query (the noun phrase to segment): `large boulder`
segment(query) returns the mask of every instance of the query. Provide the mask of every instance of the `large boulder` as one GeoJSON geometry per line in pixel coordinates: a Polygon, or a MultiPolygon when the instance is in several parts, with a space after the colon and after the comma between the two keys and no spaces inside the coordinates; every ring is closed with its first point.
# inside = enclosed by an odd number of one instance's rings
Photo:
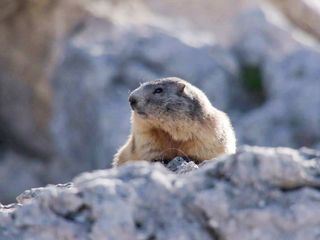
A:
{"type": "Polygon", "coordinates": [[[0,207],[0,239],[69,239],[115,239],[119,240],[130,239],[227,239],[256,239],[267,240],[276,239],[309,240],[318,239],[320,219],[320,177],[320,153],[310,149],[295,150],[287,148],[270,148],[244,147],[234,155],[222,157],[216,160],[207,162],[201,168],[182,175],[176,175],[158,164],[137,163],[114,169],[96,171],[82,174],[74,179],[72,183],[29,190],[18,197],[18,204],[0,207]]]}
{"type": "Polygon", "coordinates": [[[59,53],[62,49],[62,43],[84,15],[76,2],[72,0],[62,1],[43,0],[25,1],[14,0],[12,1],[1,1],[0,24],[0,124],[1,140],[15,148],[23,151],[27,154],[44,158],[48,158],[52,152],[52,149],[49,131],[49,123],[51,115],[51,103],[52,93],[49,79],[57,61],[59,53]]]}
{"type": "Polygon", "coordinates": [[[316,39],[320,40],[320,26],[316,23],[320,21],[320,6],[319,1],[301,0],[284,0],[280,1],[274,0],[268,0],[268,2],[272,3],[275,8],[276,8],[285,16],[290,20],[292,24],[309,34],[313,35],[316,39]]]}
{"type": "MultiPolygon", "coordinates": [[[[243,144],[250,144],[266,146],[286,146],[297,147],[306,146],[318,148],[320,140],[320,122],[319,118],[320,114],[318,106],[320,102],[320,84],[319,77],[320,69],[319,64],[320,54],[317,48],[307,45],[298,38],[290,34],[290,29],[283,23],[276,24],[268,14],[254,10],[240,16],[236,21],[235,30],[240,23],[242,26],[241,30],[236,30],[234,42],[231,47],[240,65],[239,70],[242,83],[238,89],[244,89],[243,93],[240,97],[247,107],[243,108],[243,112],[238,114],[235,123],[239,142],[243,144]]],[[[235,112],[239,111],[240,108],[236,107],[235,112]]]]}

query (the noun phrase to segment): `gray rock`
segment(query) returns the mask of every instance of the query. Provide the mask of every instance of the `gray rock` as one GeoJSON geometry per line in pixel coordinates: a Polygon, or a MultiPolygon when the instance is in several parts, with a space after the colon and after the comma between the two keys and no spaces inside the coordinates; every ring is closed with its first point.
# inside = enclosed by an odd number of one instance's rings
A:
{"type": "Polygon", "coordinates": [[[316,106],[320,104],[320,82],[317,77],[319,74],[320,68],[316,63],[320,56],[318,52],[309,50],[296,50],[282,59],[266,65],[264,70],[263,81],[268,96],[266,102],[260,107],[243,116],[236,124],[239,139],[242,143],[273,146],[292,146],[296,147],[307,146],[311,146],[316,147],[320,137],[319,130],[320,132],[320,114],[319,110],[316,106]]]}
{"type": "Polygon", "coordinates": [[[265,145],[274,146],[290,146],[295,145],[295,139],[293,134],[291,125],[287,118],[288,114],[288,110],[285,104],[281,101],[271,101],[258,108],[253,110],[248,113],[242,117],[239,121],[235,123],[235,127],[237,135],[238,141],[241,143],[250,144],[250,145],[254,144],[262,146],[265,145]]]}
{"type": "Polygon", "coordinates": [[[320,68],[317,63],[320,59],[320,52],[307,49],[301,49],[285,57],[277,63],[273,65],[272,70],[270,67],[265,71],[269,81],[265,84],[275,99],[280,98],[288,110],[288,115],[284,116],[291,125],[291,131],[296,139],[295,140],[297,146],[311,146],[320,140],[320,109],[314,106],[320,105],[320,82],[319,80],[320,68]]]}
{"type": "MultiPolygon", "coordinates": [[[[278,239],[309,240],[318,239],[320,219],[320,177],[320,152],[310,149],[295,150],[287,148],[266,148],[245,146],[234,155],[226,156],[207,162],[201,168],[182,175],[172,173],[159,164],[137,163],[114,169],[97,171],[82,174],[74,179],[71,185],[50,186],[25,192],[19,197],[20,205],[0,208],[0,235],[1,239],[111,239],[214,239],[260,239],[265,240],[278,239]]],[[[181,159],[173,159],[175,163],[183,163],[181,159]]]]}
{"type": "Polygon", "coordinates": [[[95,57],[88,51],[71,46],[66,50],[66,54],[53,80],[54,94],[54,112],[51,127],[56,148],[56,153],[64,163],[69,160],[72,167],[72,162],[77,161],[77,164],[73,166],[73,170],[74,174],[85,170],[108,166],[105,160],[106,154],[103,143],[104,138],[109,137],[104,131],[102,124],[103,114],[110,109],[117,108],[118,104],[114,107],[110,107],[111,104],[104,105],[106,97],[106,91],[114,74],[111,67],[106,64],[107,59],[102,57],[95,57]]]}
{"type": "Polygon", "coordinates": [[[269,0],[272,4],[286,16],[295,26],[300,28],[304,31],[314,36],[315,38],[320,39],[320,29],[318,24],[314,24],[320,20],[320,15],[318,2],[308,1],[304,0],[300,1],[291,1],[287,0],[283,1],[269,0]]]}
{"type": "Polygon", "coordinates": [[[164,166],[170,170],[176,173],[186,173],[199,168],[193,161],[188,161],[182,157],[176,157],[167,164],[164,166]]]}
{"type": "Polygon", "coordinates": [[[261,8],[255,8],[250,10],[242,12],[240,15],[235,18],[234,27],[234,35],[233,42],[231,47],[242,65],[260,65],[264,64],[272,58],[280,57],[299,47],[301,44],[289,34],[290,29],[284,27],[284,26],[281,22],[277,24],[275,21],[272,21],[271,17],[261,10],[261,8]]]}
{"type": "Polygon", "coordinates": [[[76,1],[72,0],[60,1],[54,1],[50,0],[40,1],[36,0],[31,2],[24,3],[20,1],[15,0],[1,2],[0,23],[0,29],[1,33],[0,40],[0,124],[1,140],[10,146],[32,156],[48,159],[52,153],[52,146],[48,127],[51,111],[51,89],[49,81],[52,71],[56,65],[59,53],[62,49],[63,44],[78,23],[84,20],[85,13],[76,1]],[[60,21],[65,22],[62,25],[60,21]]]}
{"type": "Polygon", "coordinates": [[[27,157],[12,151],[8,150],[4,151],[1,151],[0,170],[1,181],[0,182],[1,202],[6,203],[10,202],[14,199],[17,194],[17,191],[23,192],[27,187],[25,186],[38,187],[42,186],[47,183],[43,180],[45,173],[45,168],[46,164],[38,159],[27,157]]]}
{"type": "Polygon", "coordinates": [[[240,143],[267,146],[286,146],[297,147],[306,146],[318,148],[320,124],[318,107],[320,100],[320,83],[318,79],[320,68],[317,63],[320,56],[319,51],[303,44],[291,36],[290,29],[283,24],[277,25],[271,21],[269,16],[260,11],[251,11],[239,17],[236,26],[241,22],[242,28],[236,32],[232,48],[240,64],[240,72],[242,72],[242,84],[238,85],[238,90],[233,98],[248,107],[243,108],[245,114],[239,112],[239,105],[236,105],[235,126],[240,143]],[[252,106],[252,102],[259,103],[252,106]]]}

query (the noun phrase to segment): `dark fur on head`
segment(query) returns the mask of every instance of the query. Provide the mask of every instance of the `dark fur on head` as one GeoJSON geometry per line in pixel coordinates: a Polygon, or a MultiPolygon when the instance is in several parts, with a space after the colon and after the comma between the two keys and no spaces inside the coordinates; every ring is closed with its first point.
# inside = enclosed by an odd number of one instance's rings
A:
{"type": "Polygon", "coordinates": [[[193,119],[202,117],[203,109],[203,103],[199,101],[200,97],[198,94],[202,94],[201,99],[207,99],[203,93],[198,89],[181,79],[173,77],[150,81],[143,84],[132,92],[129,97],[133,111],[139,114],[142,118],[151,119],[175,120],[188,118],[193,119]]]}

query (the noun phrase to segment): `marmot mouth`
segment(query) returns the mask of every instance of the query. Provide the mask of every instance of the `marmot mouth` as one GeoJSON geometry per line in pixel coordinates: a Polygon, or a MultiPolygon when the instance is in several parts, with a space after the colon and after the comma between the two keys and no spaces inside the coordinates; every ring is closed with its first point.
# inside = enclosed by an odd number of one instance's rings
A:
{"type": "Polygon", "coordinates": [[[136,111],[137,113],[138,114],[145,117],[148,115],[144,112],[142,111],[136,111]]]}

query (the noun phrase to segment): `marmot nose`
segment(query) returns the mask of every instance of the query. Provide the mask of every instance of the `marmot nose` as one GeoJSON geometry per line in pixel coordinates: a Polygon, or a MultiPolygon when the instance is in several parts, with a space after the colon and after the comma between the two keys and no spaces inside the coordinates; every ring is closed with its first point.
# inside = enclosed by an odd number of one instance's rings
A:
{"type": "Polygon", "coordinates": [[[137,105],[137,101],[136,97],[135,97],[132,95],[130,95],[129,98],[129,102],[132,109],[135,109],[133,108],[137,105]]]}

